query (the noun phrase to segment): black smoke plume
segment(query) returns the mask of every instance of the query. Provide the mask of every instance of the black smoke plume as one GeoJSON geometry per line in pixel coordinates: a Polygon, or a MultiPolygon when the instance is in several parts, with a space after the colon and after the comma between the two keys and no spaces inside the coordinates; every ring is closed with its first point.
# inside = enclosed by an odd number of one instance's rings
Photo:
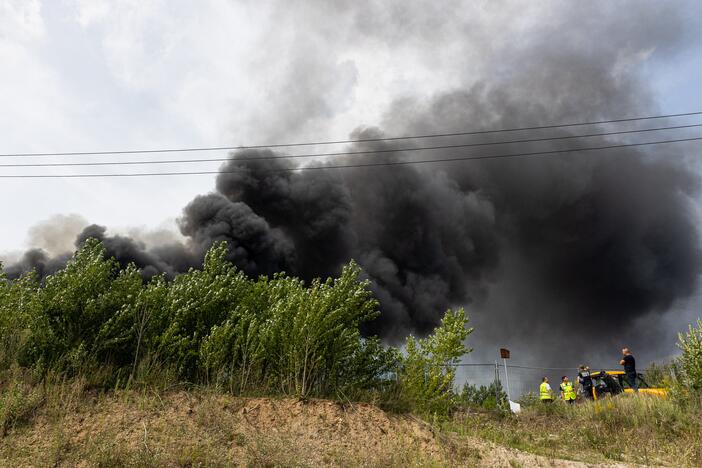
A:
{"type": "MultiPolygon", "coordinates": [[[[172,276],[200,263],[208,247],[220,239],[230,242],[230,260],[251,276],[284,270],[307,279],[338,274],[343,264],[355,258],[371,279],[383,313],[369,330],[395,342],[411,332],[423,334],[435,326],[446,308],[462,304],[470,308],[484,343],[514,343],[534,355],[579,356],[592,340],[611,346],[631,337],[632,324],[653,316],[652,322],[695,291],[700,268],[699,237],[691,202],[699,193],[698,175],[684,164],[687,147],[643,147],[497,160],[305,171],[303,167],[476,155],[528,152],[644,141],[645,136],[499,145],[488,148],[370,154],[296,165],[270,149],[237,151],[216,178],[216,191],[196,197],[184,209],[178,225],[186,241],[152,248],[134,238],[107,235],[104,227],[90,226],[77,238],[98,237],[121,263],[135,262],[148,277],[160,271],[172,276]]],[[[553,23],[539,23],[538,32],[507,43],[481,39],[501,56],[476,64],[480,78],[469,83],[467,70],[461,85],[434,96],[410,96],[396,101],[386,112],[379,128],[359,128],[351,134],[357,140],[387,135],[443,133],[467,129],[519,127],[657,113],[655,102],[635,62],[642,51],[675,49],[680,21],[675,11],[647,2],[645,7],[629,8],[626,19],[607,20],[607,7],[601,15],[580,6],[553,14],[553,23]],[[567,26],[582,20],[586,27],[573,30],[567,26]]],[[[356,11],[357,29],[372,40],[392,42],[407,33],[407,25],[393,22],[388,10],[381,14],[356,11]]],[[[570,135],[612,128],[591,127],[431,140],[431,145],[570,135]]],[[[34,266],[47,275],[65,260],[33,251],[7,270],[13,276],[34,266]]],[[[442,37],[434,33],[442,22],[421,21],[409,32],[433,44],[442,37]]],[[[384,150],[418,143],[360,143],[346,146],[348,150],[384,150]]],[[[478,28],[455,28],[453,41],[477,41],[478,28]]]]}

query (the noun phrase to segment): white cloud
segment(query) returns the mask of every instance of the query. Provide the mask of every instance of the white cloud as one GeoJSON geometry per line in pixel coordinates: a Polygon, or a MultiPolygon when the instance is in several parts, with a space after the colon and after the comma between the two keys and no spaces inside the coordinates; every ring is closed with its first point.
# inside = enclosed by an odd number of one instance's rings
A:
{"type": "Polygon", "coordinates": [[[3,0],[0,4],[0,41],[8,41],[23,43],[35,41],[41,38],[45,32],[43,23],[40,12],[40,4],[38,0],[3,0]]]}
{"type": "Polygon", "coordinates": [[[87,28],[94,24],[102,21],[108,18],[111,10],[109,0],[75,0],[76,16],[77,21],[82,27],[87,28]]]}

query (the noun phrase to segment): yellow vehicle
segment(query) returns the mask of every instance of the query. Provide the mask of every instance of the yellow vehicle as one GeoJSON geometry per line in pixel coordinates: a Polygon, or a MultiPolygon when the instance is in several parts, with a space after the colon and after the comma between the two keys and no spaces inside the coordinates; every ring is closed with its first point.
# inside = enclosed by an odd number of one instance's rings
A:
{"type": "MultiPolygon", "coordinates": [[[[592,392],[595,400],[604,396],[612,396],[621,393],[633,393],[633,389],[629,387],[624,371],[606,370],[592,373],[593,385],[592,392]]],[[[663,398],[667,398],[668,392],[667,388],[649,386],[642,373],[637,373],[637,381],[640,394],[650,395],[663,398]]]]}

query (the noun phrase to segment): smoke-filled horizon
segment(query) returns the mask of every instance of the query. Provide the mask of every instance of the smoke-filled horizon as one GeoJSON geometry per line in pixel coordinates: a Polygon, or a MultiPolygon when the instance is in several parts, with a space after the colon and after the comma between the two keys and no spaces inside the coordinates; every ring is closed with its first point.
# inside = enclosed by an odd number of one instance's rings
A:
{"type": "MultiPolygon", "coordinates": [[[[139,236],[109,235],[107,226],[87,225],[74,240],[77,247],[88,237],[97,237],[121,263],[135,262],[146,278],[162,271],[171,276],[198,265],[212,242],[227,240],[232,262],[248,274],[257,275],[283,271],[309,279],[334,275],[352,258],[363,267],[381,304],[381,316],[367,330],[395,343],[410,333],[428,334],[448,307],[465,306],[476,322],[476,338],[489,352],[474,344],[478,355],[491,355],[495,346],[512,345],[545,363],[579,360],[584,353],[592,360],[625,344],[668,351],[671,344],[654,341],[670,331],[656,328],[669,323],[668,310],[695,294],[700,270],[700,245],[693,199],[699,196],[699,175],[683,158],[696,152],[693,146],[625,148],[599,152],[501,160],[381,167],[280,172],[299,163],[280,160],[239,161],[284,154],[269,149],[235,151],[216,178],[214,191],[197,196],[184,207],[177,224],[183,239],[144,242],[139,236]]],[[[510,45],[485,43],[486,54],[457,75],[456,85],[430,96],[412,94],[396,100],[385,111],[378,127],[359,127],[350,133],[353,138],[450,132],[468,129],[517,127],[657,113],[657,105],[639,61],[654,51],[673,51],[679,46],[682,20],[674,9],[650,3],[631,11],[626,21],[581,6],[553,11],[549,21],[510,45]],[[567,29],[579,17],[585,25],[567,29]]],[[[458,151],[468,154],[514,153],[640,141],[642,136],[518,144],[458,151]]],[[[48,253],[34,249],[5,269],[11,277],[35,267],[42,276],[65,264],[70,252],[48,253]]],[[[403,24],[390,16],[381,25],[362,14],[351,30],[385,41],[399,40],[403,24]]],[[[336,157],[330,164],[431,158],[457,154],[455,150],[336,157]]],[[[445,44],[461,48],[460,40],[475,41],[480,32],[463,30],[460,22],[453,25],[445,44]]],[[[572,135],[584,129],[513,133],[510,138],[572,135]]],[[[349,151],[389,149],[399,146],[385,142],[348,144],[349,151]]],[[[502,140],[502,135],[441,140],[447,144],[502,140]]],[[[275,122],[294,121],[306,107],[281,110],[275,122]]],[[[314,73],[290,76],[306,89],[316,86],[314,73]]],[[[437,25],[426,23],[416,36],[431,35],[437,25]]]]}

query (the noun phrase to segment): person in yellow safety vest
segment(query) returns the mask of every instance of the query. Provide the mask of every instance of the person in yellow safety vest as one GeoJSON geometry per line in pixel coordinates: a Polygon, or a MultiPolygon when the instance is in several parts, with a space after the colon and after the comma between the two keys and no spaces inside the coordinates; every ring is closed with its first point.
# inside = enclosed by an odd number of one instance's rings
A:
{"type": "Polygon", "coordinates": [[[561,394],[561,398],[567,403],[572,404],[576,401],[576,394],[572,384],[569,380],[567,376],[562,376],[562,381],[560,385],[561,394]]]}
{"type": "Polygon", "coordinates": [[[544,376],[540,385],[540,400],[544,403],[551,403],[553,400],[553,395],[552,390],[548,382],[548,377],[544,376]]]}

